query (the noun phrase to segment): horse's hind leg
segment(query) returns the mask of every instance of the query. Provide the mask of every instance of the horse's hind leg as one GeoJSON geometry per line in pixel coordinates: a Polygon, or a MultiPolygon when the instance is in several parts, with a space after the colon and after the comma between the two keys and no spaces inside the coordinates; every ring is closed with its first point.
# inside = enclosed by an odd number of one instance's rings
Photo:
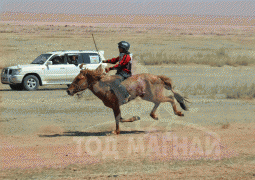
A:
{"type": "Polygon", "coordinates": [[[133,118],[125,119],[121,118],[120,121],[120,122],[124,123],[122,122],[133,122],[141,119],[139,118],[141,117],[135,116],[131,117],[133,118]]]}
{"type": "Polygon", "coordinates": [[[161,100],[161,102],[170,102],[172,105],[174,113],[179,116],[184,116],[184,114],[180,111],[177,110],[176,104],[175,101],[176,103],[174,96],[170,95],[171,96],[163,97],[161,100]]]}
{"type": "Polygon", "coordinates": [[[158,120],[158,116],[155,114],[158,107],[159,107],[160,103],[154,103],[154,106],[150,114],[150,115],[154,120],[158,120]]]}

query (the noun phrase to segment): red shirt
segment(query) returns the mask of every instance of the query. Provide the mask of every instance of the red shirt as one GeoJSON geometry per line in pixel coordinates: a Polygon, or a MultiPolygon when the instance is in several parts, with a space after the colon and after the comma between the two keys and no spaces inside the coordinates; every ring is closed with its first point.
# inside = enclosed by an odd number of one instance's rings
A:
{"type": "Polygon", "coordinates": [[[114,70],[117,69],[118,71],[122,71],[122,70],[128,73],[129,74],[131,74],[131,65],[132,59],[130,55],[129,54],[125,54],[122,56],[118,56],[117,58],[113,58],[109,60],[105,61],[108,63],[116,64],[115,66],[109,68],[110,70],[114,70]],[[119,62],[119,64],[117,64],[115,63],[119,62]]]}

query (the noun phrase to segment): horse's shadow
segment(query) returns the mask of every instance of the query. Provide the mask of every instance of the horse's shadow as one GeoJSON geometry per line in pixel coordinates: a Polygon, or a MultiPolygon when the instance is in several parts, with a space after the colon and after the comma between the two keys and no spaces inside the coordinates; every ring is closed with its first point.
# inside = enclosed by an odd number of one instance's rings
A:
{"type": "MultiPolygon", "coordinates": [[[[50,134],[46,135],[48,134],[39,135],[39,137],[53,137],[70,136],[106,136],[113,135],[112,131],[98,132],[89,132],[73,131],[67,131],[69,132],[64,132],[61,134],[50,134]]],[[[123,134],[144,134],[147,132],[145,131],[122,131],[121,130],[120,135],[123,134]]]]}
{"type": "MultiPolygon", "coordinates": [[[[67,88],[41,88],[43,89],[38,89],[35,91],[33,92],[40,91],[54,91],[63,90],[67,90],[67,88]]],[[[0,91],[11,91],[16,92],[14,91],[23,92],[21,91],[26,92],[32,93],[31,92],[31,91],[22,90],[18,90],[6,89],[0,89],[0,91]]]]}

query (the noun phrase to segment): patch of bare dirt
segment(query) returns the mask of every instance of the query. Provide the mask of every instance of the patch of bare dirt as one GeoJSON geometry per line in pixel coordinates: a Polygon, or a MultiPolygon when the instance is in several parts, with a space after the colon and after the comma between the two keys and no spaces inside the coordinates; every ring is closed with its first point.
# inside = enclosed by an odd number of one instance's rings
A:
{"type": "Polygon", "coordinates": [[[207,128],[217,134],[217,137],[204,131],[200,131],[190,127],[177,126],[168,131],[161,130],[147,131],[124,131],[118,136],[105,133],[97,134],[81,132],[65,132],[60,128],[48,126],[49,130],[45,127],[35,135],[6,136],[2,136],[2,148],[1,152],[2,166],[2,171],[0,177],[4,179],[12,179],[12,177],[25,179],[30,177],[44,178],[46,174],[50,174],[54,179],[89,178],[102,179],[106,178],[133,179],[200,178],[210,178],[215,179],[224,178],[228,179],[237,178],[252,179],[254,174],[255,154],[255,124],[238,124],[232,123],[226,129],[222,126],[208,126],[207,128]],[[205,140],[209,137],[209,145],[205,140]],[[170,138],[168,142],[164,138],[170,138]]]}

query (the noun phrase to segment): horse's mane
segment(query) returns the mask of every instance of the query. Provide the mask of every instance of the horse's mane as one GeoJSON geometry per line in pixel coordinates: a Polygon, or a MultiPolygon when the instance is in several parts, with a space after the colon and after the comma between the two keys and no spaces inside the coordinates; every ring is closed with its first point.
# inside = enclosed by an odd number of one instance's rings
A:
{"type": "Polygon", "coordinates": [[[90,70],[86,68],[82,70],[81,71],[82,75],[88,78],[90,81],[99,80],[101,79],[102,71],[98,70],[90,70]]]}

